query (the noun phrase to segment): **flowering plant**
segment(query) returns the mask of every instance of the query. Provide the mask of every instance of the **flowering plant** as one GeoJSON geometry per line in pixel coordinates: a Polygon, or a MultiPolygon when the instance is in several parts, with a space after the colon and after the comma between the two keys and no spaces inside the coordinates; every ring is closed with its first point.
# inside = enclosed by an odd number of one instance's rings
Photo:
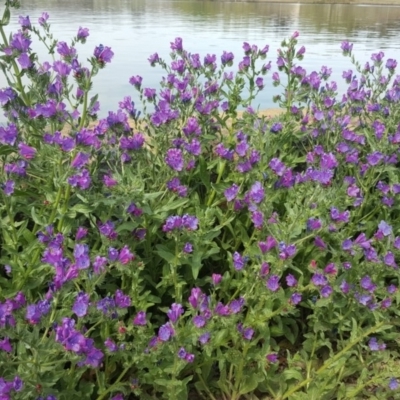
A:
{"type": "MultiPolygon", "coordinates": [[[[98,119],[99,100],[91,94],[93,77],[111,62],[114,54],[108,46],[98,45],[86,65],[79,60],[75,44],[85,42],[90,32],[82,27],[70,42],[56,41],[50,31],[50,16],[44,12],[35,28],[28,17],[19,17],[20,30],[7,38],[4,30],[18,1],[7,0],[0,28],[2,39],[0,65],[8,86],[0,90],[0,103],[9,123],[0,128],[1,201],[0,210],[0,330],[0,398],[69,399],[187,398],[228,399],[251,398],[302,399],[310,396],[323,399],[384,398],[389,390],[397,390],[399,275],[400,244],[397,197],[400,192],[398,168],[400,77],[395,75],[396,60],[383,61],[383,53],[374,54],[363,68],[353,59],[355,70],[343,74],[350,87],[340,100],[335,82],[329,82],[330,67],[309,73],[295,62],[304,58],[305,47],[298,48],[298,32],[282,43],[272,83],[280,86],[282,72],[288,80],[278,101],[286,113],[272,119],[261,115],[252,106],[257,93],[268,85],[263,81],[272,64],[263,62],[270,48],[243,43],[244,56],[235,70],[233,53],[201,57],[186,50],[180,37],[171,42],[171,64],[153,54],[148,61],[166,70],[160,89],[149,88],[140,75],[129,78],[143,103],[141,115],[128,95],[103,119],[98,119]],[[31,47],[33,34],[47,46],[51,61],[40,61],[31,47]]],[[[352,44],[342,42],[343,53],[352,57],[352,44]]]]}

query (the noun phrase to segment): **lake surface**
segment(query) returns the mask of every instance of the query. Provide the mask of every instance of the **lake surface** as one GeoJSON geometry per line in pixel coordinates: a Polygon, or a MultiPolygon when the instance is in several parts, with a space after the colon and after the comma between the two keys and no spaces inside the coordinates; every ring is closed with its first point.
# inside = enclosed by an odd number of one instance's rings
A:
{"type": "MultiPolygon", "coordinates": [[[[48,11],[55,38],[68,42],[76,33],[80,26],[89,28],[90,34],[86,45],[77,45],[80,60],[84,60],[92,54],[94,47],[101,43],[112,48],[115,54],[114,59],[96,78],[93,93],[99,93],[102,117],[110,110],[116,110],[123,97],[129,95],[137,102],[136,92],[128,82],[131,75],[143,75],[143,87],[157,88],[164,73],[157,67],[151,68],[146,58],[155,52],[168,60],[170,42],[179,36],[183,38],[184,49],[204,56],[208,53],[217,55],[218,60],[224,49],[235,54],[237,63],[242,57],[242,43],[246,41],[261,47],[269,43],[270,49],[268,59],[272,61],[275,70],[276,52],[282,40],[288,37],[296,30],[300,32],[299,44],[306,47],[305,58],[300,64],[310,72],[324,65],[333,68],[333,78],[343,90],[345,86],[341,77],[343,71],[352,68],[349,58],[341,56],[340,44],[344,39],[354,43],[353,52],[362,64],[370,58],[370,54],[383,49],[386,57],[396,58],[399,53],[400,7],[392,6],[376,6],[256,3],[187,0],[22,0],[23,4],[7,29],[8,33],[17,29],[18,15],[29,15],[32,22],[36,22],[43,11],[48,11]]],[[[268,85],[253,104],[262,108],[274,107],[272,96],[281,91],[272,87],[270,73],[265,79],[268,85]]],[[[51,61],[50,57],[40,49],[41,61],[51,61]]],[[[0,76],[0,88],[5,86],[5,79],[0,76]]]]}

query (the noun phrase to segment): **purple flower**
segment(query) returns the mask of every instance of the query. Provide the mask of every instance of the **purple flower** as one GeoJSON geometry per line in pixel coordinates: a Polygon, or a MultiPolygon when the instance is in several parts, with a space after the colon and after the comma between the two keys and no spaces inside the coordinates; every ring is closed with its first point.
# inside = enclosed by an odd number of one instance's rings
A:
{"type": "Polygon", "coordinates": [[[302,299],[302,295],[299,293],[294,293],[291,295],[290,302],[294,305],[296,305],[300,303],[302,299]]]}
{"type": "Polygon", "coordinates": [[[172,216],[168,217],[165,223],[162,228],[163,231],[165,232],[169,232],[176,229],[181,229],[182,225],[182,217],[178,216],[172,216]]]}
{"type": "Polygon", "coordinates": [[[173,328],[170,323],[166,323],[159,328],[158,335],[158,339],[161,341],[165,342],[169,340],[175,333],[175,332],[173,328]]]}
{"type": "Polygon", "coordinates": [[[184,166],[184,161],[182,151],[179,149],[174,148],[168,150],[166,155],[165,157],[165,161],[169,167],[177,171],[182,171],[184,166]]]}
{"type": "Polygon", "coordinates": [[[295,277],[291,274],[288,274],[285,279],[286,279],[286,282],[289,287],[293,287],[297,285],[297,281],[295,277]]]}
{"type": "Polygon", "coordinates": [[[376,338],[377,337],[371,337],[371,338],[368,343],[368,345],[371,351],[380,351],[385,350],[386,346],[386,344],[384,343],[379,344],[376,338]]]}
{"type": "Polygon", "coordinates": [[[78,317],[83,317],[87,314],[87,310],[89,305],[89,294],[82,292],[80,292],[77,296],[73,305],[72,310],[78,317]]]}
{"type": "Polygon", "coordinates": [[[73,187],[79,187],[79,188],[84,190],[89,188],[91,183],[91,179],[89,173],[85,168],[81,172],[68,178],[68,183],[73,187]]]}
{"type": "Polygon", "coordinates": [[[276,123],[275,123],[271,126],[270,131],[271,133],[275,133],[275,134],[280,132],[281,130],[282,132],[283,127],[282,123],[278,122],[276,123]]]}
{"type": "Polygon", "coordinates": [[[178,352],[178,357],[182,359],[186,359],[185,358],[187,354],[186,350],[182,347],[181,347],[178,352]]]}
{"type": "Polygon", "coordinates": [[[397,61],[393,59],[388,59],[386,62],[386,68],[388,68],[390,72],[394,72],[394,71],[397,66],[397,61]]]}
{"type": "Polygon", "coordinates": [[[276,292],[279,288],[280,287],[279,283],[280,277],[277,275],[273,275],[267,280],[266,285],[266,287],[270,290],[274,292],[276,292]]]}
{"type": "Polygon", "coordinates": [[[228,307],[230,311],[230,313],[234,314],[238,314],[241,310],[245,302],[245,301],[243,297],[239,297],[241,298],[233,300],[228,304],[228,307]]]}
{"type": "Polygon", "coordinates": [[[86,357],[83,363],[85,365],[86,365],[90,366],[94,368],[98,368],[100,366],[104,356],[103,352],[95,348],[91,348],[86,354],[86,357]]]}
{"type": "Polygon", "coordinates": [[[222,275],[218,274],[214,274],[213,272],[212,277],[212,281],[214,285],[215,286],[216,286],[220,283],[222,279],[222,275]]]}
{"type": "Polygon", "coordinates": [[[69,47],[66,42],[65,42],[62,41],[57,43],[57,51],[61,56],[67,60],[71,60],[70,59],[75,57],[76,53],[76,49],[73,47],[69,47]]]}
{"type": "Polygon", "coordinates": [[[181,304],[175,303],[173,303],[167,313],[168,316],[170,321],[173,323],[177,322],[177,321],[182,314],[183,314],[184,310],[181,304]]]}
{"type": "Polygon", "coordinates": [[[326,298],[330,296],[332,294],[333,290],[331,286],[327,285],[323,287],[322,288],[320,292],[322,297],[326,298]]]}
{"type": "Polygon", "coordinates": [[[50,310],[50,302],[47,300],[42,300],[35,304],[31,304],[27,306],[26,313],[26,318],[30,324],[35,325],[39,323],[41,319],[41,317],[47,314],[50,310]]]}
{"type": "Polygon", "coordinates": [[[193,251],[193,245],[189,242],[185,243],[185,244],[183,248],[183,252],[187,254],[192,253],[193,251]]]}
{"type": "Polygon", "coordinates": [[[196,309],[197,308],[204,302],[205,296],[205,295],[200,288],[192,288],[191,291],[191,295],[190,295],[188,300],[192,307],[196,309]]]}
{"type": "Polygon", "coordinates": [[[234,184],[231,187],[227,188],[224,192],[225,197],[227,201],[233,201],[236,197],[238,193],[240,188],[238,185],[234,184]]]}
{"type": "Polygon", "coordinates": [[[204,345],[209,342],[211,336],[210,332],[205,332],[204,334],[200,335],[199,340],[199,342],[203,345],[204,345]]]}
{"type": "Polygon", "coordinates": [[[90,154],[79,152],[71,163],[71,167],[78,169],[82,168],[89,160],[90,156],[90,154]]]}
{"type": "Polygon", "coordinates": [[[341,48],[343,52],[344,56],[345,55],[351,54],[351,52],[353,48],[353,44],[352,44],[347,41],[343,41],[341,44],[341,48]]]}
{"type": "Polygon", "coordinates": [[[37,151],[36,149],[27,145],[23,143],[19,143],[18,147],[19,149],[19,154],[24,158],[28,160],[34,158],[35,155],[37,151]]]}
{"type": "Polygon", "coordinates": [[[78,229],[76,233],[75,238],[76,240],[80,240],[84,238],[87,234],[88,233],[88,229],[83,227],[78,227],[78,229]]]}
{"type": "Polygon", "coordinates": [[[285,260],[294,256],[297,250],[295,245],[293,244],[287,245],[283,242],[280,242],[279,245],[279,258],[285,260]]]}
{"type": "Polygon", "coordinates": [[[176,38],[175,38],[174,42],[171,42],[170,45],[171,50],[175,51],[180,52],[183,50],[182,39],[183,38],[178,37],[176,38]]]}
{"type": "Polygon", "coordinates": [[[129,83],[134,86],[135,86],[135,88],[139,90],[141,86],[143,78],[141,76],[137,75],[138,76],[133,76],[129,79],[129,83]]]}
{"type": "Polygon", "coordinates": [[[13,180],[7,180],[3,186],[2,184],[4,193],[6,196],[10,196],[14,193],[15,183],[13,180]]]}
{"type": "Polygon", "coordinates": [[[30,16],[23,17],[25,16],[19,16],[19,23],[21,26],[22,30],[28,29],[29,31],[31,28],[31,23],[29,17],[30,16]]]}
{"type": "Polygon", "coordinates": [[[111,338],[107,338],[104,343],[104,344],[108,349],[111,352],[116,352],[118,350],[118,346],[115,343],[111,338]]]}
{"type": "Polygon", "coordinates": [[[254,332],[255,332],[253,328],[248,327],[248,328],[243,329],[241,333],[242,333],[243,338],[246,340],[251,340],[253,338],[254,332]]]}
{"type": "Polygon", "coordinates": [[[264,194],[264,189],[261,183],[262,182],[256,181],[252,186],[249,192],[250,199],[256,204],[258,204],[263,201],[265,195],[264,194]]]}
{"type": "Polygon", "coordinates": [[[111,221],[108,221],[103,224],[99,222],[98,227],[101,234],[111,240],[117,239],[116,238],[118,234],[114,229],[115,224],[111,221]]]}
{"type": "Polygon", "coordinates": [[[228,306],[223,304],[220,302],[216,305],[214,310],[216,314],[217,314],[221,316],[226,316],[230,315],[231,312],[228,306]]]}
{"type": "Polygon", "coordinates": [[[266,356],[267,361],[271,363],[274,363],[278,361],[278,354],[274,353],[271,353],[266,356]]]}
{"type": "Polygon", "coordinates": [[[146,325],[146,313],[143,311],[139,311],[136,315],[133,321],[133,324],[138,326],[142,326],[146,325]]]}
{"type": "Polygon", "coordinates": [[[260,249],[263,254],[269,251],[277,245],[277,241],[272,236],[268,236],[265,242],[259,242],[258,244],[260,249]]]}
{"type": "Polygon", "coordinates": [[[127,212],[135,216],[136,217],[140,217],[142,215],[143,211],[143,210],[138,207],[137,206],[135,203],[132,203],[128,206],[127,211],[127,212]]]}
{"type": "Polygon", "coordinates": [[[32,65],[32,63],[28,54],[24,53],[22,53],[18,58],[17,60],[21,67],[21,69],[27,69],[31,67],[32,65]]]}
{"type": "Polygon", "coordinates": [[[135,255],[132,253],[130,251],[127,245],[125,245],[121,250],[118,257],[118,261],[123,265],[125,265],[134,260],[135,259],[135,255]]]}
{"type": "Polygon", "coordinates": [[[221,57],[221,63],[224,65],[231,65],[234,58],[234,54],[231,52],[229,52],[223,51],[223,53],[221,57]]]}
{"type": "Polygon", "coordinates": [[[103,179],[102,180],[106,187],[113,187],[117,185],[118,184],[117,180],[113,179],[114,178],[110,175],[103,175],[103,179]]]}
{"type": "Polygon", "coordinates": [[[394,390],[398,389],[399,385],[399,384],[396,378],[391,378],[389,382],[388,386],[390,390],[394,390]]]}
{"type": "Polygon", "coordinates": [[[182,217],[182,223],[183,227],[187,229],[189,231],[193,231],[198,229],[198,221],[197,217],[191,215],[185,214],[182,217]]]}
{"type": "Polygon", "coordinates": [[[104,46],[101,44],[95,48],[94,52],[94,56],[101,66],[105,64],[106,63],[110,63],[112,58],[114,55],[110,47],[104,46]]]}
{"type": "Polygon", "coordinates": [[[43,12],[41,16],[41,17],[38,18],[38,21],[39,25],[44,26],[46,24],[49,17],[49,14],[47,12],[43,12]]]}
{"type": "Polygon", "coordinates": [[[78,40],[80,40],[83,44],[85,41],[85,40],[89,35],[89,30],[90,29],[86,28],[79,27],[77,35],[78,40]]]}
{"type": "Polygon", "coordinates": [[[193,323],[197,328],[201,328],[205,326],[207,321],[205,317],[201,315],[198,315],[193,318],[193,323]]]}
{"type": "Polygon", "coordinates": [[[251,215],[251,219],[256,229],[262,229],[264,220],[264,216],[262,212],[260,211],[253,211],[251,215]]]}
{"type": "Polygon", "coordinates": [[[126,308],[130,307],[131,303],[131,299],[130,299],[129,295],[125,295],[120,289],[117,289],[114,297],[116,306],[120,308],[126,308]]]}
{"type": "Polygon", "coordinates": [[[326,276],[323,275],[319,273],[315,273],[312,277],[311,280],[314,285],[319,286],[323,286],[327,285],[328,281],[326,277],[326,276]]]}
{"type": "Polygon", "coordinates": [[[367,275],[368,276],[364,276],[360,281],[360,286],[364,289],[370,292],[370,293],[374,292],[377,286],[377,285],[372,282],[371,278],[367,275]]]}
{"type": "Polygon", "coordinates": [[[321,249],[327,249],[327,246],[325,242],[324,242],[320,236],[316,236],[314,242],[315,246],[321,249]]]}
{"type": "Polygon", "coordinates": [[[159,61],[159,57],[158,53],[155,53],[149,57],[148,60],[150,62],[151,66],[153,66],[159,61]]]}
{"type": "Polygon", "coordinates": [[[258,77],[256,80],[256,82],[255,82],[257,87],[258,87],[259,90],[263,89],[264,85],[263,79],[262,77],[258,77]]]}
{"type": "Polygon", "coordinates": [[[75,263],[78,269],[85,269],[89,268],[90,264],[89,252],[89,248],[88,245],[84,244],[75,244],[74,251],[74,253],[75,263]]]}
{"type": "MultiPolygon", "coordinates": [[[[9,337],[5,337],[5,338],[0,340],[0,350],[7,352],[12,352],[12,347],[10,342],[10,338],[9,337]]],[[[1,394],[1,390],[0,392],[1,394]]]]}
{"type": "Polygon", "coordinates": [[[97,303],[96,308],[104,314],[107,315],[111,315],[112,317],[116,316],[115,309],[116,303],[115,305],[115,300],[109,296],[104,297],[106,298],[100,299],[97,303]]]}
{"type": "Polygon", "coordinates": [[[108,261],[107,258],[99,256],[96,256],[94,261],[93,262],[93,269],[95,274],[99,274],[103,272],[108,261]]]}
{"type": "Polygon", "coordinates": [[[383,236],[387,237],[387,236],[391,235],[393,231],[391,226],[386,223],[386,222],[382,220],[379,224],[378,227],[379,231],[382,232],[383,236]]]}
{"type": "Polygon", "coordinates": [[[245,258],[241,256],[238,252],[234,252],[232,257],[233,259],[233,264],[234,268],[238,271],[242,270],[245,264],[245,258]]]}
{"type": "Polygon", "coordinates": [[[321,228],[322,224],[320,219],[314,217],[307,219],[307,230],[316,230],[321,228]]]}

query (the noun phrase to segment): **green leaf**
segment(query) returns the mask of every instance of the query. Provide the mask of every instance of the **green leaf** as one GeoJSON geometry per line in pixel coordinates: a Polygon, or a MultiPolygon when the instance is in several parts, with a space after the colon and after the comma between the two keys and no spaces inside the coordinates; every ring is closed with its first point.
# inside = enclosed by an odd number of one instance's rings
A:
{"type": "Polygon", "coordinates": [[[70,210],[78,213],[82,213],[82,214],[86,215],[90,213],[94,210],[94,207],[88,204],[84,204],[80,203],[73,206],[70,210]]]}
{"type": "Polygon", "coordinates": [[[199,278],[198,277],[199,272],[202,266],[202,261],[201,263],[202,257],[202,253],[199,251],[195,251],[197,252],[194,252],[191,262],[191,269],[194,280],[195,279],[199,278]]]}
{"type": "Polygon", "coordinates": [[[292,379],[300,381],[303,380],[303,377],[300,371],[293,369],[288,369],[282,372],[282,379],[286,381],[288,380],[292,380],[292,379]]]}
{"type": "Polygon", "coordinates": [[[200,160],[200,178],[202,182],[206,187],[209,190],[211,188],[210,179],[210,174],[207,170],[207,165],[205,159],[204,161],[204,157],[201,157],[200,160]]]}
{"type": "Polygon", "coordinates": [[[175,210],[181,207],[186,204],[189,200],[190,199],[184,198],[183,199],[179,199],[168,203],[159,209],[159,213],[168,212],[172,210],[175,210]]]}
{"type": "Polygon", "coordinates": [[[0,148],[0,156],[6,156],[10,154],[15,153],[16,149],[11,146],[5,145],[1,145],[0,148]]]}
{"type": "Polygon", "coordinates": [[[7,6],[4,11],[2,19],[0,23],[1,26],[5,26],[9,24],[10,18],[10,10],[8,6],[7,6]]]}
{"type": "Polygon", "coordinates": [[[175,255],[174,254],[170,252],[168,248],[162,245],[157,245],[156,248],[156,253],[165,260],[169,263],[171,264],[175,263],[176,259],[175,255]]]}
{"type": "Polygon", "coordinates": [[[126,222],[119,225],[118,226],[116,230],[117,233],[119,233],[123,231],[132,231],[138,225],[133,222],[126,222]]]}
{"type": "Polygon", "coordinates": [[[33,220],[37,225],[42,226],[46,225],[46,222],[42,217],[38,216],[34,207],[32,207],[31,210],[31,215],[33,220]]]}
{"type": "Polygon", "coordinates": [[[244,381],[240,386],[239,393],[241,394],[245,394],[251,392],[252,392],[257,388],[258,384],[263,378],[261,375],[261,377],[254,373],[249,376],[245,376],[243,379],[244,381]]]}

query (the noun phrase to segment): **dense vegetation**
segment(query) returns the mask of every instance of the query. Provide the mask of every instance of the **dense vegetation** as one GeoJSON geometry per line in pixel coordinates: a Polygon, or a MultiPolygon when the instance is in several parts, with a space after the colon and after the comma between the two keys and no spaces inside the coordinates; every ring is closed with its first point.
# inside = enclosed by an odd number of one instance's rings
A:
{"type": "MultiPolygon", "coordinates": [[[[19,17],[20,30],[7,37],[4,30],[18,1],[7,0],[0,28],[2,38],[0,66],[8,85],[0,90],[0,103],[9,123],[0,128],[1,197],[0,212],[0,399],[9,399],[231,399],[366,399],[398,398],[400,221],[399,212],[400,76],[395,75],[397,63],[378,51],[364,67],[353,60],[354,69],[343,73],[349,89],[340,96],[328,65],[310,73],[300,66],[306,48],[298,45],[298,32],[282,42],[275,67],[265,61],[269,48],[244,43],[239,63],[231,52],[203,57],[186,49],[179,37],[171,43],[171,62],[150,55],[149,63],[166,71],[159,88],[147,88],[145,78],[133,75],[129,80],[144,104],[135,106],[128,95],[106,119],[98,119],[99,101],[92,93],[92,78],[114,58],[111,48],[99,44],[86,64],[79,59],[75,45],[86,41],[89,31],[81,27],[71,42],[55,40],[50,32],[49,15],[44,12],[35,28],[28,17],[19,17]],[[257,92],[281,85],[283,94],[275,99],[284,112],[275,118],[264,117],[255,108],[257,92]],[[31,47],[34,34],[48,47],[49,59],[40,61],[31,47]]],[[[341,43],[343,55],[353,57],[351,44],[341,43]]]]}

